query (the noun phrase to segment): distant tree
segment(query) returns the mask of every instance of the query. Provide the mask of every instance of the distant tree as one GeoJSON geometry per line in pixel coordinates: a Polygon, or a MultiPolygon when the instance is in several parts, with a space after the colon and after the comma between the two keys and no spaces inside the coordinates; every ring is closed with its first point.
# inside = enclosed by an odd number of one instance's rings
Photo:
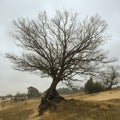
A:
{"type": "Polygon", "coordinates": [[[95,82],[95,89],[94,87],[95,91],[96,92],[100,92],[105,90],[104,84],[103,86],[101,83],[102,82],[95,82]]]}
{"type": "Polygon", "coordinates": [[[111,87],[118,85],[120,82],[120,67],[118,66],[110,65],[112,66],[108,66],[106,70],[100,72],[100,77],[101,81],[106,88],[107,89],[109,90],[113,88],[111,87]]]}
{"type": "Polygon", "coordinates": [[[9,94],[5,96],[8,98],[12,98],[14,96],[10,94],[9,94]]]}
{"type": "Polygon", "coordinates": [[[73,89],[69,88],[63,88],[65,87],[57,89],[58,93],[61,94],[72,94],[82,92],[84,91],[84,88],[82,87],[79,88],[75,87],[73,89]]]}
{"type": "Polygon", "coordinates": [[[93,93],[93,85],[94,87],[93,79],[91,78],[86,82],[85,87],[85,92],[88,93],[93,93]]]}
{"type": "Polygon", "coordinates": [[[28,88],[28,92],[27,96],[28,94],[28,98],[34,98],[42,96],[41,95],[41,93],[35,88],[31,86],[29,87],[28,88]]]}
{"type": "Polygon", "coordinates": [[[90,78],[85,85],[85,89],[84,89],[86,93],[91,94],[89,93],[94,93],[103,91],[104,90],[104,86],[99,82],[94,82],[91,76],[90,78]]]}
{"type": "Polygon", "coordinates": [[[22,101],[26,99],[27,95],[24,93],[18,93],[20,92],[16,93],[16,95],[11,98],[11,100],[18,101],[22,101]]]}
{"type": "Polygon", "coordinates": [[[62,94],[70,94],[74,92],[70,89],[68,88],[60,88],[56,90],[59,92],[57,93],[62,94]]]}
{"type": "Polygon", "coordinates": [[[51,85],[41,100],[41,104],[39,106],[39,113],[42,114],[45,109],[49,108],[51,102],[64,100],[64,98],[60,96],[56,90],[57,84],[61,81],[75,81],[76,75],[80,75],[93,74],[95,69],[99,64],[103,63],[108,62],[106,56],[102,50],[100,46],[102,45],[104,40],[106,40],[104,32],[106,28],[106,22],[97,15],[93,17],[87,18],[81,22],[79,20],[78,15],[67,11],[63,12],[57,11],[55,17],[49,19],[46,12],[41,12],[38,16],[38,20],[31,20],[22,18],[17,21],[14,21],[15,30],[13,35],[16,39],[16,45],[23,48],[26,51],[20,56],[13,54],[7,54],[6,57],[10,59],[16,66],[14,67],[16,70],[33,72],[36,73],[40,73],[46,77],[51,77],[52,81],[51,85]]]}

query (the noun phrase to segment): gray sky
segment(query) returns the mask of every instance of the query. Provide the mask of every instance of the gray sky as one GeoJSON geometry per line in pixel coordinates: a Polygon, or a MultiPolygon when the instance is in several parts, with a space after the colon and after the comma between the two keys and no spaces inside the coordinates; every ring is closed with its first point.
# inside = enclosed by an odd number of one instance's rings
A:
{"type": "Polygon", "coordinates": [[[105,48],[105,49],[110,51],[109,55],[112,57],[116,56],[120,59],[120,51],[119,53],[120,47],[120,23],[119,25],[120,19],[120,0],[0,0],[0,95],[13,94],[17,94],[15,93],[20,92],[22,93],[27,91],[27,87],[32,86],[36,87],[39,91],[43,91],[47,89],[49,86],[51,81],[49,79],[45,78],[44,79],[31,73],[23,72],[16,71],[12,69],[12,65],[5,57],[4,59],[4,54],[7,52],[20,52],[14,44],[13,39],[10,35],[10,32],[13,30],[12,25],[12,20],[16,20],[19,17],[23,17],[36,18],[39,12],[39,11],[44,10],[51,16],[53,16],[55,12],[55,10],[71,10],[79,13],[79,17],[83,19],[87,16],[95,15],[96,13],[100,15],[108,24],[108,28],[107,32],[111,35],[112,35],[111,40],[106,43],[105,48]]]}

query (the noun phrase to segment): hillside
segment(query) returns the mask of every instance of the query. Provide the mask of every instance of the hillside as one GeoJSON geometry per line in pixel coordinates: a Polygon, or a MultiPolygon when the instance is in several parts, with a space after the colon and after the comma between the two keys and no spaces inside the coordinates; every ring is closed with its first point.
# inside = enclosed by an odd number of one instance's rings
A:
{"type": "Polygon", "coordinates": [[[78,100],[83,100],[98,101],[105,100],[116,99],[120,99],[120,89],[117,89],[113,90],[102,92],[91,94],[90,94],[85,95],[84,92],[82,95],[81,93],[68,95],[65,96],[67,99],[74,98],[78,100]]]}
{"type": "Polygon", "coordinates": [[[67,100],[60,103],[59,103],[54,111],[52,110],[46,111],[46,113],[42,116],[38,116],[37,110],[37,106],[38,106],[40,100],[39,99],[35,99],[26,101],[16,102],[11,103],[10,101],[6,101],[4,104],[4,106],[1,105],[4,103],[1,103],[0,114],[0,120],[120,120],[120,90],[111,90],[113,91],[108,91],[95,94],[85,95],[81,93],[79,94],[66,95],[64,96],[67,100]]]}

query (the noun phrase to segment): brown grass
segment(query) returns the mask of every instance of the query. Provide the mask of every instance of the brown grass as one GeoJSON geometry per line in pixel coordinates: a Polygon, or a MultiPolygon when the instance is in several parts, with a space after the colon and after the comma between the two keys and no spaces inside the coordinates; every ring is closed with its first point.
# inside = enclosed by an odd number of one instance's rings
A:
{"type": "Polygon", "coordinates": [[[94,101],[108,100],[113,99],[120,99],[120,89],[116,89],[114,90],[113,90],[102,92],[90,94],[79,93],[77,94],[65,95],[65,97],[69,99],[74,98],[80,100],[85,100],[89,101],[87,100],[94,101]]]}
{"type": "MultiPolygon", "coordinates": [[[[5,105],[3,106],[5,107],[1,107],[0,112],[0,120],[26,120],[28,119],[30,115],[34,113],[34,111],[37,111],[37,107],[39,103],[39,100],[31,100],[29,101],[23,101],[15,102],[7,101],[5,105]]],[[[2,102],[4,102],[3,100],[2,102]]]]}
{"type": "Polygon", "coordinates": [[[120,100],[117,102],[119,102],[119,106],[115,106],[111,104],[106,103],[106,101],[102,102],[95,102],[85,101],[81,101],[72,99],[65,102],[61,102],[63,103],[58,104],[56,112],[50,112],[52,111],[47,112],[44,116],[40,117],[39,116],[39,120],[120,120],[120,100]]]}
{"type": "Polygon", "coordinates": [[[119,95],[120,90],[116,90],[112,91],[108,91],[96,94],[87,95],[81,94],[65,95],[65,98],[68,100],[57,104],[57,108],[56,111],[46,111],[46,112],[43,116],[39,116],[37,112],[37,108],[39,104],[39,99],[25,101],[23,102],[18,102],[12,103],[9,101],[5,102],[5,106],[4,107],[0,109],[0,120],[120,120],[120,93],[119,95]],[[70,99],[73,98],[75,99],[70,99]],[[27,104],[24,103],[26,102],[27,104]]]}

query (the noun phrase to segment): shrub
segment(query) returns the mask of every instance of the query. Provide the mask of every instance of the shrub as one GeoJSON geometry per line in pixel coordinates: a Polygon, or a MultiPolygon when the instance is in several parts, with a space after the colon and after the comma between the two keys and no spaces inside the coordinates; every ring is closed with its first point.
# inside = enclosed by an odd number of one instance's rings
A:
{"type": "Polygon", "coordinates": [[[90,78],[85,85],[85,93],[89,93],[87,94],[93,93],[100,92],[104,90],[104,86],[99,82],[94,82],[92,78],[90,78]]]}

